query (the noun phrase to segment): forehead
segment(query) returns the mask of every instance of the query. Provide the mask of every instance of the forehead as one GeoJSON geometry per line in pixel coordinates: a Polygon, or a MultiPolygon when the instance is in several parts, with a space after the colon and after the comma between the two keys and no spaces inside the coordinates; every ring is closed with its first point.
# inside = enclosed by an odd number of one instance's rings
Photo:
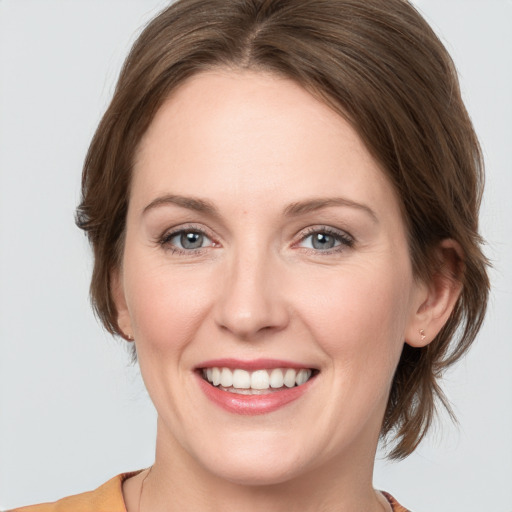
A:
{"type": "Polygon", "coordinates": [[[305,196],[332,196],[334,192],[350,196],[364,196],[365,200],[372,202],[380,200],[383,192],[393,195],[390,184],[355,131],[347,121],[292,80],[261,72],[217,70],[197,74],[176,89],[159,110],[141,142],[134,167],[133,190],[144,190],[146,195],[167,193],[204,195],[221,194],[244,194],[246,202],[276,200],[301,200],[305,196]]]}

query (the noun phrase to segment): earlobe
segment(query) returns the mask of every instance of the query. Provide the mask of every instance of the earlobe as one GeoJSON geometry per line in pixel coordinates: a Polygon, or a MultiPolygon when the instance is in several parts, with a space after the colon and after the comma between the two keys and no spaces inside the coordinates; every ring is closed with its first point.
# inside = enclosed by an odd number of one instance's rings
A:
{"type": "Polygon", "coordinates": [[[134,340],[131,320],[125,297],[121,270],[117,269],[111,273],[111,293],[116,307],[117,315],[117,324],[119,329],[119,333],[125,340],[130,341],[134,340]]]}
{"type": "Polygon", "coordinates": [[[432,342],[448,320],[456,304],[462,290],[462,277],[464,270],[463,256],[461,247],[455,240],[445,239],[439,245],[437,251],[439,265],[431,277],[430,282],[422,284],[419,289],[417,306],[406,332],[406,343],[414,347],[421,348],[432,342]]]}

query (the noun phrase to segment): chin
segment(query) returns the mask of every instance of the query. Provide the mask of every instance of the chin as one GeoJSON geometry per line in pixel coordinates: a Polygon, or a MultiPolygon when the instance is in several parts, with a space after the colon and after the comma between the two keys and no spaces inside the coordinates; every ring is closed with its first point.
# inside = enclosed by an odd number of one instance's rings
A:
{"type": "Polygon", "coordinates": [[[226,463],[212,467],[207,469],[217,477],[234,484],[245,486],[269,486],[281,484],[296,478],[300,473],[296,464],[289,464],[284,461],[253,461],[245,459],[241,460],[226,461],[226,463]]]}
{"type": "Polygon", "coordinates": [[[197,459],[207,471],[217,477],[235,484],[250,486],[264,486],[280,484],[293,479],[300,475],[305,465],[304,452],[300,447],[302,443],[298,442],[293,443],[288,442],[284,443],[278,439],[271,443],[268,435],[259,435],[259,441],[248,444],[241,440],[230,440],[227,449],[219,450],[219,444],[212,445],[211,450],[203,451],[197,459]]]}

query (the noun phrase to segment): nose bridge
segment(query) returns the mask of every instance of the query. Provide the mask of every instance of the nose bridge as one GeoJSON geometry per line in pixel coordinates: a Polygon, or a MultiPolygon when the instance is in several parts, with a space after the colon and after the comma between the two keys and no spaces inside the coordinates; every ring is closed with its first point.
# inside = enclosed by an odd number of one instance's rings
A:
{"type": "Polygon", "coordinates": [[[218,303],[217,322],[223,328],[228,330],[240,338],[249,338],[265,330],[278,330],[284,327],[289,320],[279,277],[279,257],[263,245],[256,243],[250,243],[235,248],[227,259],[221,292],[218,303]]]}

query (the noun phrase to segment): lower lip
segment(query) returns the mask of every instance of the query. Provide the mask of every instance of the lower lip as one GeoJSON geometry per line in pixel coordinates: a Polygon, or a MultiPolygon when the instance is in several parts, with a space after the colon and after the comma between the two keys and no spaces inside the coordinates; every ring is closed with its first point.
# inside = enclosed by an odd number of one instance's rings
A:
{"type": "Polygon", "coordinates": [[[224,391],[210,384],[199,375],[197,375],[200,387],[208,398],[217,405],[229,412],[241,415],[258,415],[273,412],[302,397],[309,388],[314,378],[302,385],[277,391],[259,395],[245,395],[224,391]]]}

